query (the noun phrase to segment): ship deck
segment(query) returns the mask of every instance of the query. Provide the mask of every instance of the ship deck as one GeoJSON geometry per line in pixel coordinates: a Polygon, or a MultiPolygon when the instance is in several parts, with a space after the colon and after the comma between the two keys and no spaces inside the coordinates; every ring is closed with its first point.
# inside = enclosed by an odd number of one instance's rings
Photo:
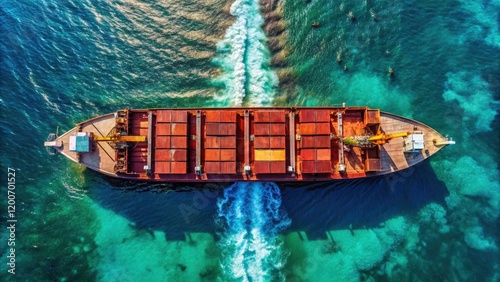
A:
{"type": "Polygon", "coordinates": [[[425,149],[417,153],[405,154],[400,153],[404,150],[404,143],[401,137],[387,143],[381,147],[380,156],[383,169],[383,174],[402,170],[417,164],[439,151],[444,146],[438,146],[434,144],[437,142],[442,142],[447,141],[447,139],[430,127],[417,121],[387,113],[381,113],[381,130],[387,132],[411,131],[416,130],[420,131],[425,135],[424,143],[425,149]]]}
{"type": "Polygon", "coordinates": [[[128,110],[126,120],[127,134],[133,136],[147,136],[147,141],[130,144],[120,149],[112,142],[92,142],[90,153],[71,152],[68,146],[70,137],[82,132],[89,133],[95,136],[109,136],[113,131],[117,122],[116,114],[109,114],[86,121],[59,137],[63,145],[59,151],[72,160],[107,175],[129,179],[170,182],[215,181],[220,182],[243,181],[308,181],[356,178],[386,174],[407,168],[420,162],[437,152],[443,146],[436,146],[434,142],[447,140],[433,129],[417,121],[363,107],[335,108],[268,108],[190,109],[162,109],[128,110]],[[368,149],[356,147],[346,150],[339,140],[345,137],[366,134],[408,132],[421,131],[425,137],[425,150],[413,153],[404,153],[404,137],[395,138],[383,145],[368,149]],[[345,164],[345,172],[340,168],[345,164]],[[117,163],[121,164],[117,170],[117,163]]]}

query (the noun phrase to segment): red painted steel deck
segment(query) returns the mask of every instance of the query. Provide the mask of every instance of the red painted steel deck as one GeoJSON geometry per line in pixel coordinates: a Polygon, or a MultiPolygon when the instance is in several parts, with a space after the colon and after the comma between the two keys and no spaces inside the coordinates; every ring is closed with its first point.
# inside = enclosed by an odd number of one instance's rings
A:
{"type": "Polygon", "coordinates": [[[237,181],[309,181],[354,178],[385,174],[409,167],[432,155],[444,146],[433,145],[447,140],[430,127],[415,121],[364,107],[296,108],[278,108],[181,109],[160,109],[126,110],[85,121],[58,138],[59,143],[68,144],[70,136],[83,132],[98,136],[109,136],[114,132],[135,137],[142,137],[141,141],[118,144],[109,141],[92,144],[92,152],[80,153],[70,151],[67,145],[56,149],[71,159],[97,171],[121,178],[167,182],[216,181],[226,182],[237,181]],[[404,154],[401,140],[392,140],[386,144],[369,149],[356,147],[346,149],[341,142],[345,137],[416,130],[425,132],[426,149],[418,154],[404,154]]]}
{"type": "Polygon", "coordinates": [[[188,172],[188,113],[185,111],[160,110],[156,112],[156,120],[153,131],[155,138],[154,165],[155,171],[158,175],[165,174],[184,174],[188,172]]]}
{"type": "Polygon", "coordinates": [[[301,173],[330,173],[333,171],[331,155],[331,145],[332,141],[330,136],[331,132],[331,124],[332,124],[329,110],[304,110],[299,113],[300,127],[299,134],[302,136],[300,146],[300,155],[302,162],[301,173]]]}
{"type": "MultiPolygon", "coordinates": [[[[134,146],[129,148],[128,151],[128,157],[127,173],[141,173],[144,171],[144,167],[147,163],[147,144],[143,143],[138,143],[134,146]]],[[[147,113],[139,112],[132,112],[129,119],[130,134],[128,135],[134,135],[147,136],[148,128],[148,118],[147,113]]]]}
{"type": "MultiPolygon", "coordinates": [[[[249,142],[245,142],[245,109],[201,109],[201,130],[199,134],[196,129],[196,114],[198,110],[175,109],[135,110],[130,111],[129,120],[132,135],[148,135],[148,127],[152,125],[151,163],[148,167],[148,144],[140,144],[128,149],[127,177],[134,177],[142,179],[174,181],[216,180],[223,181],[263,180],[286,181],[343,178],[339,170],[338,139],[347,132],[360,133],[367,124],[365,117],[367,108],[339,109],[320,109],[316,108],[295,110],[291,123],[291,109],[268,109],[263,108],[249,110],[249,142]],[[291,160],[290,147],[290,124],[294,126],[296,137],[294,141],[295,159],[291,160]],[[201,162],[201,174],[196,174],[197,142],[201,142],[201,152],[199,158],[201,162]],[[338,133],[337,114],[340,110],[344,116],[344,133],[338,133]],[[245,164],[245,146],[248,143],[249,162],[245,164]],[[149,111],[152,113],[151,125],[147,124],[149,111]],[[291,164],[295,164],[296,170],[290,170],[291,164]],[[250,171],[245,173],[245,166],[250,167],[250,171]],[[151,173],[147,175],[145,168],[149,168],[151,173]]],[[[371,123],[377,124],[377,116],[370,112],[371,123]]],[[[351,173],[362,176],[365,172],[354,169],[351,173]]],[[[353,152],[354,157],[364,158],[360,153],[353,152]]],[[[347,155],[346,162],[350,169],[349,163],[347,155]]]]}

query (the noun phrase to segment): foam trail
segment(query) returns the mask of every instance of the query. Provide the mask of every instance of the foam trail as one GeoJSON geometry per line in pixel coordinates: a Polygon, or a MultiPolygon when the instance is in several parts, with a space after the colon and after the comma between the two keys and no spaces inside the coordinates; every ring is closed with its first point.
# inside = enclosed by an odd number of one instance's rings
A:
{"type": "Polygon", "coordinates": [[[224,70],[224,74],[217,78],[215,81],[224,84],[225,88],[224,93],[215,99],[229,106],[241,106],[244,102],[245,97],[248,95],[249,102],[254,106],[270,105],[274,96],[274,92],[278,84],[278,79],[276,73],[269,68],[270,56],[266,43],[266,37],[261,27],[264,22],[263,18],[260,12],[259,0],[237,0],[231,5],[230,13],[237,18],[233,24],[226,32],[224,39],[217,44],[217,55],[213,61],[224,70]]]}
{"type": "MultiPolygon", "coordinates": [[[[284,212],[280,210],[281,200],[280,190],[275,183],[236,183],[225,190],[224,195],[218,202],[218,215],[223,232],[220,243],[223,257],[222,267],[228,280],[253,281],[284,280],[280,270],[284,267],[286,256],[282,250],[277,234],[289,225],[290,221],[284,212]]],[[[229,27],[223,40],[217,44],[217,55],[214,61],[225,71],[216,81],[225,85],[224,93],[216,99],[226,105],[235,106],[242,106],[246,99],[253,106],[271,105],[278,80],[276,73],[269,69],[270,55],[266,45],[265,35],[261,28],[263,24],[263,18],[260,12],[259,0],[236,0],[231,7],[231,14],[236,17],[234,24],[229,27]]]]}
{"type": "Polygon", "coordinates": [[[224,191],[224,197],[218,200],[218,213],[220,224],[224,229],[220,243],[223,254],[222,269],[229,280],[237,279],[239,281],[256,281],[285,280],[280,270],[284,267],[286,256],[277,237],[278,232],[289,226],[290,221],[285,212],[280,209],[281,199],[279,187],[273,183],[235,183],[224,191]]]}

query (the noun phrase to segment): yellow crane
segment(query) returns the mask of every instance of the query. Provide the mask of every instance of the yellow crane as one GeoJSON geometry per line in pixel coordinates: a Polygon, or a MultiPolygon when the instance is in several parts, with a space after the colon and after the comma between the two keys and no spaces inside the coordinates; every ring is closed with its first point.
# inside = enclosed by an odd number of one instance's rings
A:
{"type": "Polygon", "coordinates": [[[146,142],[147,140],[147,136],[138,136],[124,135],[114,134],[116,135],[106,136],[94,136],[93,140],[99,142],[146,142]]]}
{"type": "Polygon", "coordinates": [[[378,145],[382,145],[386,143],[388,141],[394,138],[401,137],[406,137],[410,134],[407,132],[400,132],[398,133],[390,133],[392,134],[381,133],[370,137],[368,140],[369,141],[374,144],[378,145]]]}

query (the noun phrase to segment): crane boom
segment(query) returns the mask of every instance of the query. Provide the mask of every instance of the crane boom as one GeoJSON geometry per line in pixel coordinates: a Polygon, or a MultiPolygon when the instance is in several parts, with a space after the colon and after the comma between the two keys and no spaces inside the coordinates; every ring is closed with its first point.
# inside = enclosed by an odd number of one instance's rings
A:
{"type": "Polygon", "coordinates": [[[372,143],[380,145],[384,144],[388,141],[394,138],[401,137],[406,137],[410,134],[407,132],[400,132],[398,133],[390,133],[392,134],[381,133],[370,137],[368,140],[372,143]]]}
{"type": "Polygon", "coordinates": [[[99,142],[109,141],[114,142],[146,142],[147,140],[147,136],[139,136],[119,135],[113,135],[111,136],[94,136],[93,140],[99,142]]]}

